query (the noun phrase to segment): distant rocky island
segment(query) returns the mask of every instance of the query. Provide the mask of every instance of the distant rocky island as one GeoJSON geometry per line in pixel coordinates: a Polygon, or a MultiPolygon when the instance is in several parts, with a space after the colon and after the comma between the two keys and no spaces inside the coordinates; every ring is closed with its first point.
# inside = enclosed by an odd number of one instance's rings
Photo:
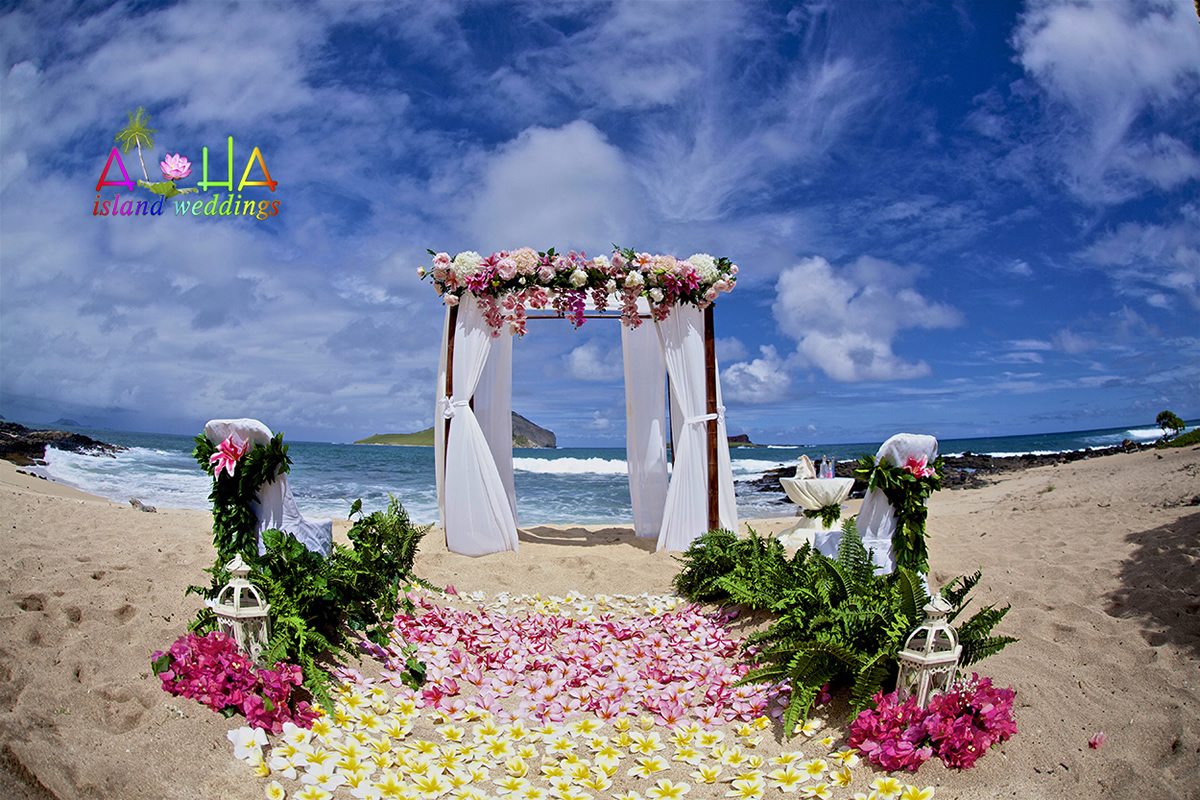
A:
{"type": "MultiPolygon", "coordinates": [[[[512,446],[516,448],[556,448],[556,434],[537,425],[513,411],[512,416],[512,427],[513,435],[512,446]]],[[[390,445],[397,446],[434,446],[434,431],[431,427],[418,432],[405,434],[377,434],[353,443],[358,444],[390,445]]]]}

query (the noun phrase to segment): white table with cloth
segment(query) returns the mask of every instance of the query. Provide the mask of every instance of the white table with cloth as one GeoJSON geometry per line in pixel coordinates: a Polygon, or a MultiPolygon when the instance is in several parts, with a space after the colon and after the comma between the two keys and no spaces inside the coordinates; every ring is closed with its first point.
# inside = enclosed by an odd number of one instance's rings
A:
{"type": "Polygon", "coordinates": [[[816,511],[826,506],[839,505],[847,498],[854,484],[854,478],[779,478],[780,482],[789,498],[800,507],[800,518],[795,525],[781,532],[776,536],[785,546],[799,546],[807,542],[818,548],[822,540],[832,535],[840,538],[842,519],[835,520],[827,529],[819,517],[811,518],[804,515],[805,510],[816,511]]]}

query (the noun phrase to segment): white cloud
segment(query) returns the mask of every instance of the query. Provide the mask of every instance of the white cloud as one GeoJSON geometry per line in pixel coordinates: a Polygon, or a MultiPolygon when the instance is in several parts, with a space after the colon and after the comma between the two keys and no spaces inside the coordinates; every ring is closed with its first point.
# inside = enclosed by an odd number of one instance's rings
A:
{"type": "Polygon", "coordinates": [[[930,301],[911,287],[919,272],[866,256],[838,272],[822,257],[811,257],[784,271],[777,282],[773,313],[782,330],[797,341],[797,352],[803,359],[837,381],[897,380],[926,376],[932,371],[925,361],[908,362],[893,352],[893,341],[899,331],[912,328],[929,329],[956,327],[962,321],[961,313],[947,305],[930,301]]]}
{"type": "Polygon", "coordinates": [[[737,337],[723,338],[717,337],[715,343],[716,355],[719,363],[729,363],[742,360],[746,358],[748,354],[745,346],[737,337]]]}
{"type": "Polygon", "coordinates": [[[1200,33],[1191,4],[1183,2],[1067,2],[1063,0],[1043,0],[1032,4],[1012,37],[1021,65],[1066,113],[1065,126],[1057,119],[1055,134],[1072,188],[1090,201],[1113,202],[1137,193],[1139,181],[1166,188],[1200,177],[1200,155],[1181,140],[1161,131],[1149,137],[1144,128],[1144,114],[1168,122],[1175,113],[1188,113],[1200,88],[1200,33]]]}
{"type": "Polygon", "coordinates": [[[1171,298],[1180,297],[1193,308],[1200,308],[1200,206],[1189,204],[1180,210],[1179,219],[1169,224],[1123,223],[1113,231],[1101,237],[1080,254],[1083,260],[1107,269],[1121,294],[1140,297],[1159,308],[1172,306],[1171,298]]]}
{"type": "Polygon", "coordinates": [[[633,241],[644,217],[632,188],[637,184],[621,152],[590,123],[577,121],[558,129],[531,128],[503,147],[487,161],[468,225],[472,240],[479,243],[478,249],[491,251],[525,246],[546,247],[589,247],[605,253],[613,242],[633,241]]]}
{"type": "Polygon", "coordinates": [[[752,404],[765,404],[778,402],[786,397],[790,382],[784,363],[773,346],[761,346],[761,357],[748,362],[735,363],[723,368],[720,376],[723,399],[752,404]]]}
{"type": "Polygon", "coordinates": [[[593,382],[610,382],[623,380],[623,355],[619,349],[605,351],[597,341],[593,340],[576,347],[562,357],[569,376],[578,380],[593,382]]]}

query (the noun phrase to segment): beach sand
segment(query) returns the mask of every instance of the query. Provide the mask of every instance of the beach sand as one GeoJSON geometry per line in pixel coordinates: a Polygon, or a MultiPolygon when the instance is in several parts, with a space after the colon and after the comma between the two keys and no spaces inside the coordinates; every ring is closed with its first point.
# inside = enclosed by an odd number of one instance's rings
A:
{"type": "MultiPolygon", "coordinates": [[[[1200,798],[1200,506],[1190,504],[1200,490],[1200,448],[1124,454],[1013,473],[982,489],[936,493],[930,504],[931,583],[938,587],[955,575],[984,569],[975,603],[1011,603],[1012,610],[997,631],[1022,639],[974,668],[1017,692],[1018,735],[960,774],[932,760],[903,782],[937,786],[937,798],[1200,798]],[[1090,750],[1088,738],[1103,730],[1108,741],[1090,750]]],[[[240,723],[163,692],[150,669],[150,656],[183,634],[200,601],[183,593],[190,583],[205,583],[213,556],[208,513],[166,509],[150,514],[22,474],[0,460],[0,523],[3,533],[0,609],[0,798],[262,798],[265,782],[234,758],[225,732],[240,723]]],[[[449,554],[437,529],[426,536],[416,564],[417,573],[438,585],[453,584],[460,591],[567,594],[667,593],[678,563],[622,527],[540,527],[522,530],[521,551],[474,559],[449,554]]],[[[851,787],[834,790],[838,799],[866,789],[876,772],[863,762],[851,787]]],[[[796,748],[819,755],[814,741],[761,744],[765,754],[796,748]]],[[[837,700],[825,713],[836,735],[847,717],[837,700]]],[[[688,800],[723,796],[726,787],[694,786],[688,800]]],[[[750,522],[761,533],[777,531],[791,519],[750,522]]]]}

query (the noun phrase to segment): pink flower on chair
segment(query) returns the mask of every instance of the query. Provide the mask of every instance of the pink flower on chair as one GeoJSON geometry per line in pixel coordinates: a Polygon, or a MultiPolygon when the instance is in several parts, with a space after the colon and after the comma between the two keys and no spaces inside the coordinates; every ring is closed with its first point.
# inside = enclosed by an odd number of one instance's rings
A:
{"type": "Polygon", "coordinates": [[[920,456],[919,458],[915,457],[909,457],[905,465],[904,469],[918,478],[931,477],[935,475],[935,469],[927,465],[927,456],[920,456]]]}
{"type": "Polygon", "coordinates": [[[236,464],[249,451],[249,442],[240,438],[237,434],[232,434],[218,445],[217,452],[210,459],[210,463],[215,464],[214,477],[218,477],[223,469],[232,477],[235,471],[236,464]]]}

